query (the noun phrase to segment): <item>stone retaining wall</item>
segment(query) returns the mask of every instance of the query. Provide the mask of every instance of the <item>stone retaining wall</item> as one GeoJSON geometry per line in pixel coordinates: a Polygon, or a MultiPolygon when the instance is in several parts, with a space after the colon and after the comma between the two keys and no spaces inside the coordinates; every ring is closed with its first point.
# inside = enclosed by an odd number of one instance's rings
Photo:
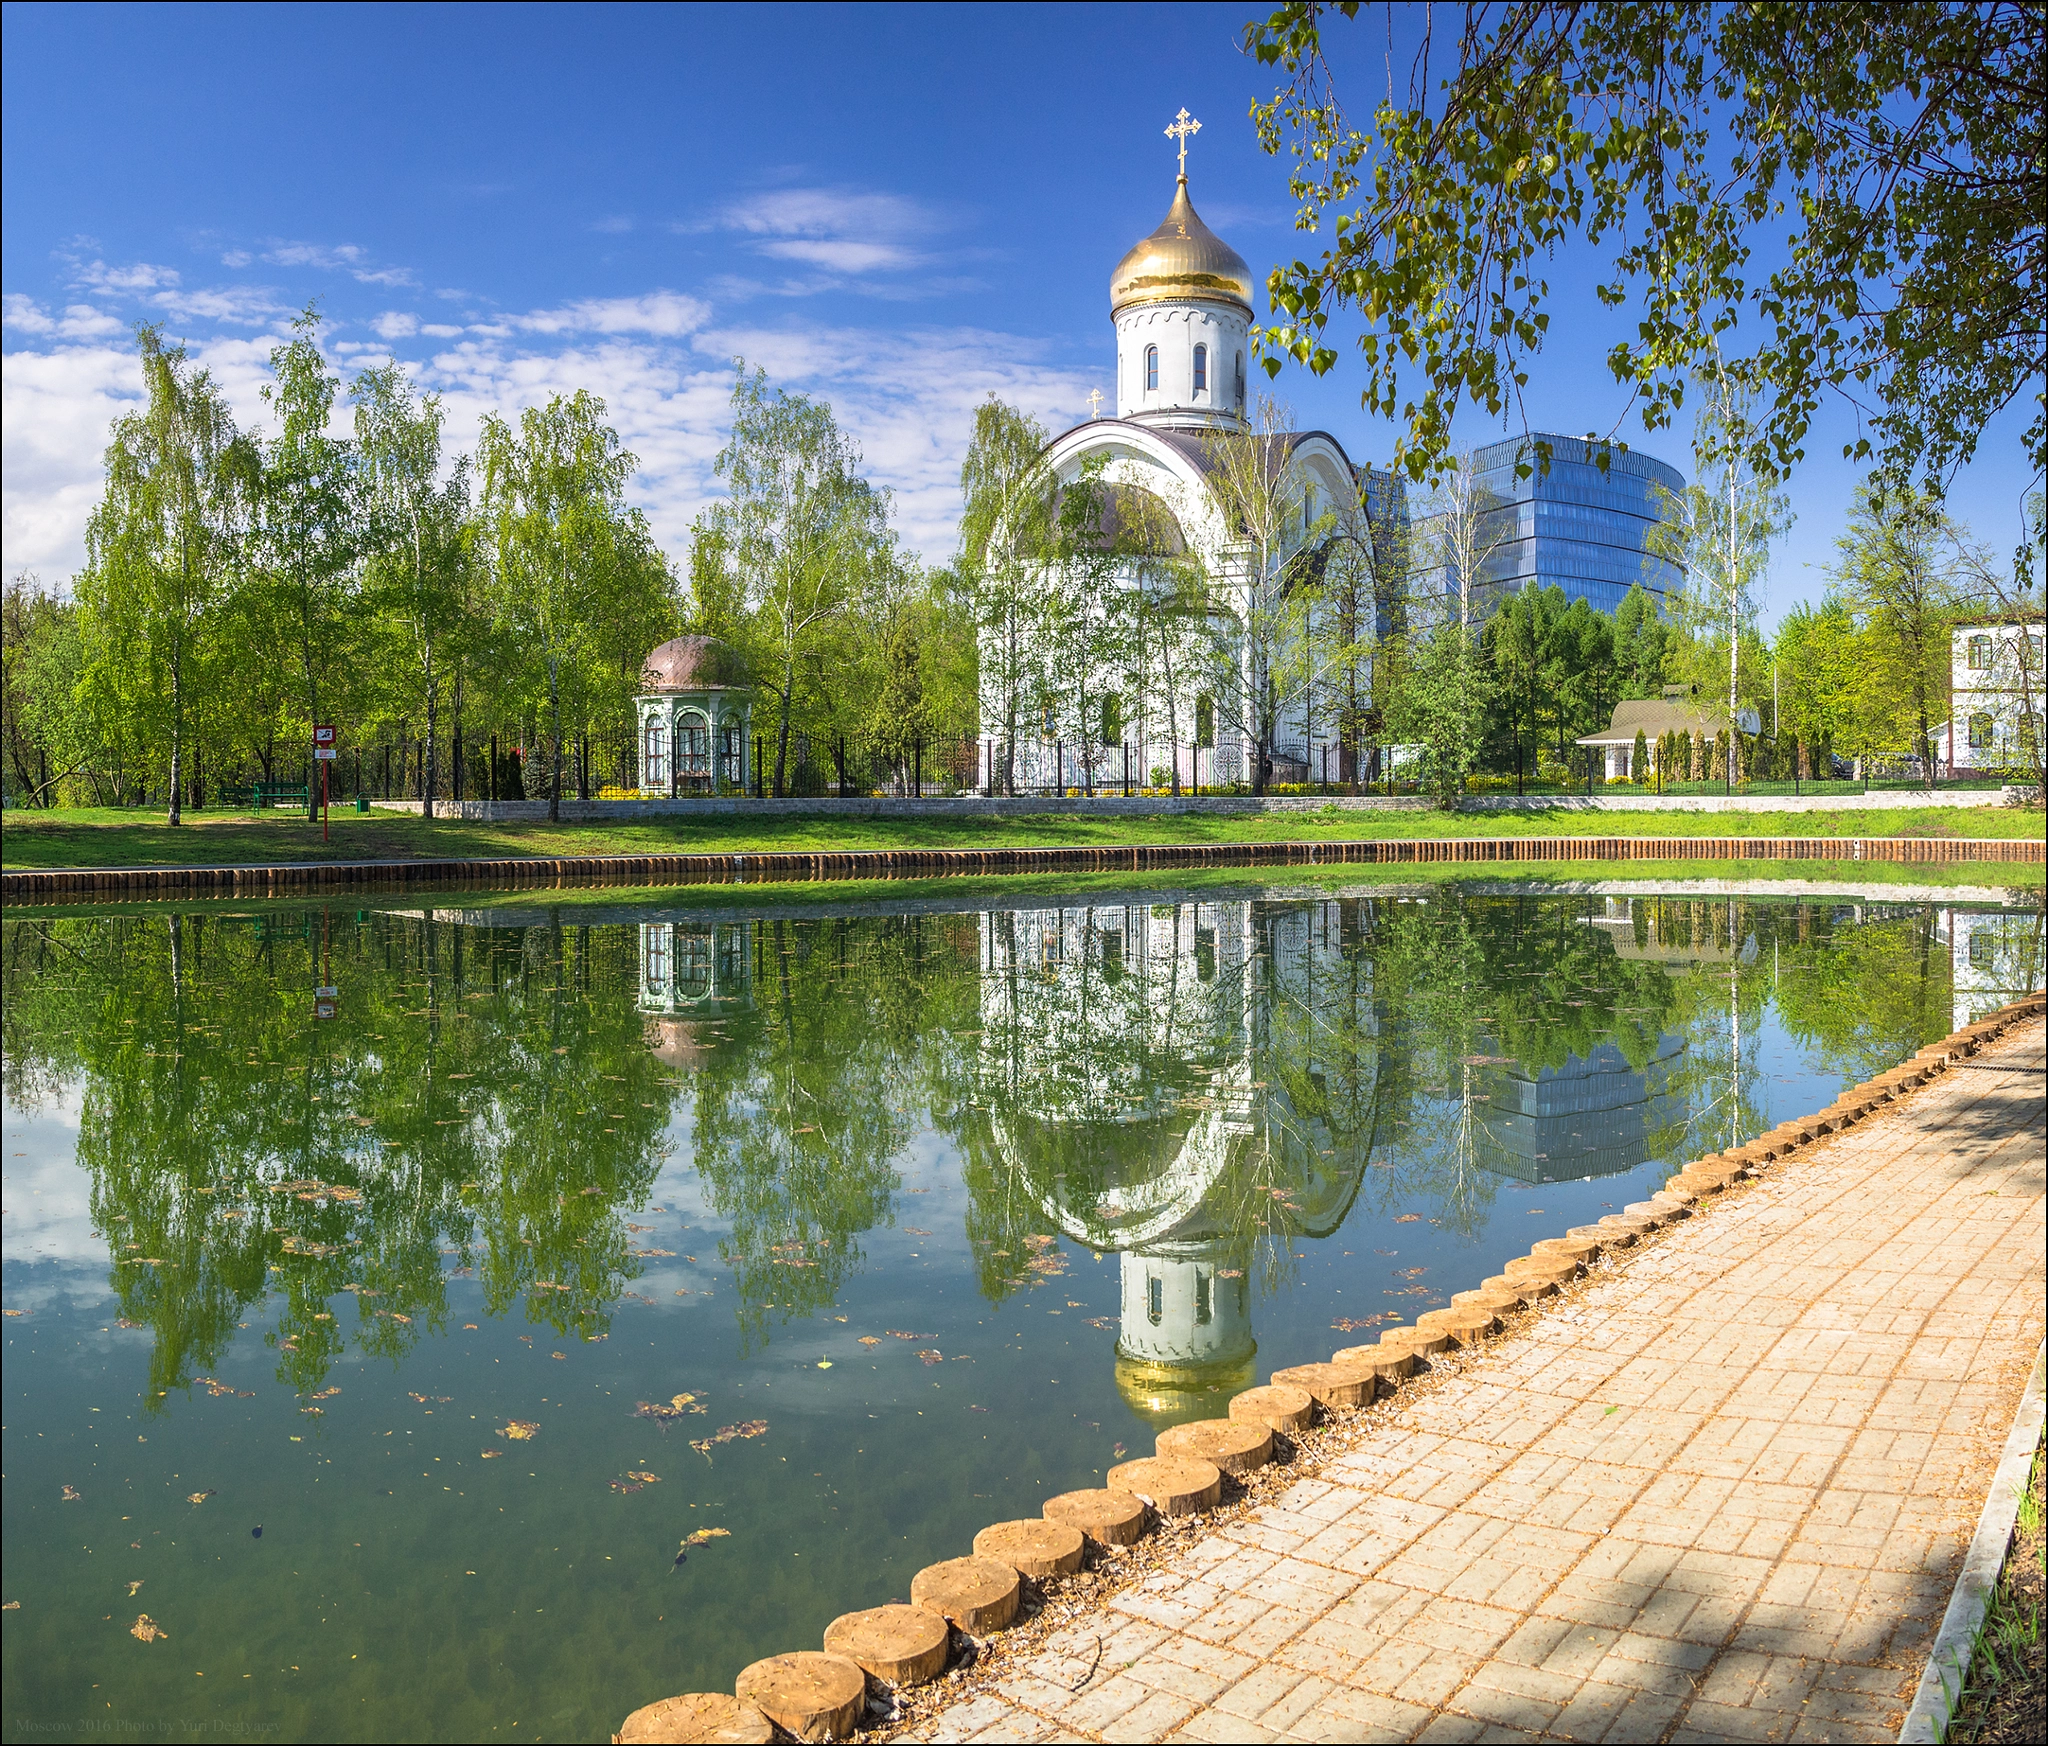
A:
{"type": "Polygon", "coordinates": [[[858,1727],[898,1723],[898,1693],[939,1678],[953,1659],[1017,1618],[1024,1584],[1055,1580],[1080,1568],[1091,1547],[1131,1544],[1169,1517],[1201,1515],[1224,1500],[1224,1473],[1248,1473],[1270,1460],[1272,1433],[1295,1434],[1329,1411],[1350,1412],[1399,1387],[1429,1355],[1482,1344],[1610,1249],[1624,1249],[1659,1228],[1711,1210],[1713,1196],[1804,1147],[1855,1125],[2048,1008],[2048,998],[2036,992],[1963,1029],[1846,1093],[1820,1113],[1786,1122],[1745,1145],[1690,1162],[1651,1198],[1561,1236],[1542,1239],[1477,1290],[1457,1294],[1451,1308],[1425,1312],[1412,1327],[1387,1330],[1375,1344],[1342,1349],[1329,1362],[1294,1367],[1232,1399],[1228,1418],[1161,1433],[1159,1454],[1110,1469],[1105,1490],[1064,1493],[1048,1501],[1041,1521],[998,1523],[976,1535],[973,1554],[930,1566],[911,1581],[911,1602],[845,1615],[825,1631],[824,1649],[766,1657],[739,1674],[733,1695],[689,1693],[650,1704],[626,1717],[615,1743],[683,1738],[770,1739],[769,1723],[802,1740],[842,1739],[858,1727]],[[724,1731],[671,1732],[682,1715],[724,1731]],[[944,1646],[916,1659],[898,1651],[911,1642],[944,1646]],[[1142,1506],[1137,1513],[1115,1507],[1118,1497],[1142,1506]]]}
{"type": "Polygon", "coordinates": [[[1687,860],[1782,860],[1923,865],[1981,863],[2044,865],[2048,858],[2042,839],[1567,836],[934,850],[788,851],[620,856],[428,859],[248,866],[11,871],[0,876],[0,903],[71,903],[143,898],[248,898],[421,889],[646,886],[1071,873],[1181,871],[1211,868],[1687,860]]]}

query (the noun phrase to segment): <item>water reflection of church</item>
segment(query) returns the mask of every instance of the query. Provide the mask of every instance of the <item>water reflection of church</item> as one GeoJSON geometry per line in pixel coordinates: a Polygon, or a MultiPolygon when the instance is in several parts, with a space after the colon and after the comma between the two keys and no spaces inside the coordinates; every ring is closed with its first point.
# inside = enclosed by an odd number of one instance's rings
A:
{"type": "Polygon", "coordinates": [[[1244,1387],[1256,1356],[1247,1273],[1256,1233],[1264,1227],[1317,1236],[1335,1229],[1351,1206],[1373,1137],[1378,1058],[1371,1027],[1346,1024],[1350,996],[1370,1000],[1370,962],[1347,946],[1338,904],[1229,903],[1114,904],[983,916],[979,1099],[990,1111],[996,1149],[1050,1219],[1073,1241],[1121,1257],[1121,1310],[1116,1375],[1127,1400],[1153,1417],[1183,1417],[1206,1396],[1244,1387]]]}

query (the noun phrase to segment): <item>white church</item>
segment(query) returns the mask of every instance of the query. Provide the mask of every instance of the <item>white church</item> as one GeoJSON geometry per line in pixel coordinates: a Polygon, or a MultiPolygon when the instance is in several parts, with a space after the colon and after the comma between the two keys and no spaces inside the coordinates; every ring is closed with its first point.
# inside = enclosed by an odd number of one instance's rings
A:
{"type": "MultiPolygon", "coordinates": [[[[1248,376],[1254,281],[1246,260],[1204,224],[1190,199],[1185,138],[1201,126],[1183,111],[1167,134],[1181,138],[1181,168],[1174,197],[1163,222],[1120,260],[1110,278],[1110,313],[1116,336],[1115,416],[1093,416],[1052,441],[1043,458],[1064,487],[1093,466],[1119,501],[1140,493],[1174,550],[1195,554],[1212,582],[1208,658],[1167,682],[1158,670],[1145,674],[1135,697],[1113,699],[1089,712],[1078,744],[1072,714],[1040,709],[1005,763],[997,737],[983,740],[981,791],[1000,791],[1007,768],[1013,789],[1117,789],[1177,778],[1181,787],[1252,783],[1259,750],[1243,700],[1253,680],[1251,652],[1240,645],[1231,657],[1232,626],[1245,622],[1252,588],[1275,586],[1249,562],[1244,542],[1228,523],[1213,486],[1212,433],[1247,430],[1254,410],[1248,376]]],[[[1326,545],[1332,524],[1371,528],[1378,539],[1407,517],[1405,493],[1393,474],[1356,465],[1330,433],[1310,430],[1271,438],[1275,466],[1287,470],[1299,503],[1294,550],[1279,553],[1281,564],[1306,556],[1304,532],[1326,545]]],[[[1307,686],[1271,735],[1270,783],[1357,780],[1364,772],[1363,747],[1340,745],[1332,709],[1307,686]]],[[[984,680],[983,735],[1000,736],[1005,713],[984,680]]]]}

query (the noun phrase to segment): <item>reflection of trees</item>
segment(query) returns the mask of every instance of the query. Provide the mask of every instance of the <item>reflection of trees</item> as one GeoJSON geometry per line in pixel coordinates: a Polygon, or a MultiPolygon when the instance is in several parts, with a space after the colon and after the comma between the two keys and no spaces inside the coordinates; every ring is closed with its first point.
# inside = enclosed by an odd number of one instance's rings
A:
{"type": "Polygon", "coordinates": [[[964,1042],[952,1034],[973,1022],[972,917],[916,917],[751,923],[752,1002],[727,1020],[695,1073],[695,1151],[710,1205],[732,1226],[720,1249],[732,1269],[746,1339],[760,1338],[771,1306],[785,1319],[827,1307],[860,1264],[859,1234],[887,1219],[898,1178],[892,1162],[908,1141],[919,1104],[929,1104],[942,1122],[961,1093],[964,1042]]]}
{"type": "Polygon", "coordinates": [[[1947,949],[1936,937],[1938,912],[1915,905],[1856,906],[1831,909],[1817,906],[1768,910],[1767,949],[1760,953],[1755,972],[1769,974],[1779,1016],[1788,1032],[1815,1051],[1821,1069],[1850,1086],[1889,1068],[1920,1047],[1948,1034],[1952,1007],[1952,969],[1947,949]]]}
{"type": "Polygon", "coordinates": [[[280,1380],[309,1391],[345,1347],[396,1357],[445,1318],[445,1255],[475,1267],[494,1311],[523,1299],[527,1316],[562,1331],[598,1332],[632,1272],[620,1215],[651,1185],[667,1104],[632,1006],[633,955],[616,935],[583,929],[463,930],[420,918],[341,919],[309,912],[248,917],[167,916],[9,922],[7,954],[36,973],[7,979],[8,1060],[29,1054],[83,1080],[78,1161],[90,1173],[93,1216],[112,1247],[120,1314],[154,1329],[153,1398],[217,1363],[249,1305],[275,1292],[280,1380]],[[342,988],[337,1017],[316,1021],[311,990],[325,979],[342,988]],[[353,1328],[326,1306],[349,1289],[359,1301],[353,1328]]]}

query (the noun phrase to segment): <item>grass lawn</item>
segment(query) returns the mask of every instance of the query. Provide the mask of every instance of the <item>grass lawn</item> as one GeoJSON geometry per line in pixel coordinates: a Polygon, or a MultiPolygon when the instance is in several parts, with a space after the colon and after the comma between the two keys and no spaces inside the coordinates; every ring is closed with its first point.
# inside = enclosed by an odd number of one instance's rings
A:
{"type": "Polygon", "coordinates": [[[1799,813],[1443,813],[1416,810],[1123,817],[1048,815],[992,818],[859,819],[799,814],[569,823],[428,821],[387,812],[333,814],[329,839],[297,817],[202,811],[174,830],[155,812],[84,808],[39,814],[10,809],[0,835],[0,863],[9,869],[299,863],[316,861],[880,849],[909,849],[1530,836],[1813,836],[2024,837],[2041,833],[2041,814],[2021,808],[1901,808],[1799,813]]]}

